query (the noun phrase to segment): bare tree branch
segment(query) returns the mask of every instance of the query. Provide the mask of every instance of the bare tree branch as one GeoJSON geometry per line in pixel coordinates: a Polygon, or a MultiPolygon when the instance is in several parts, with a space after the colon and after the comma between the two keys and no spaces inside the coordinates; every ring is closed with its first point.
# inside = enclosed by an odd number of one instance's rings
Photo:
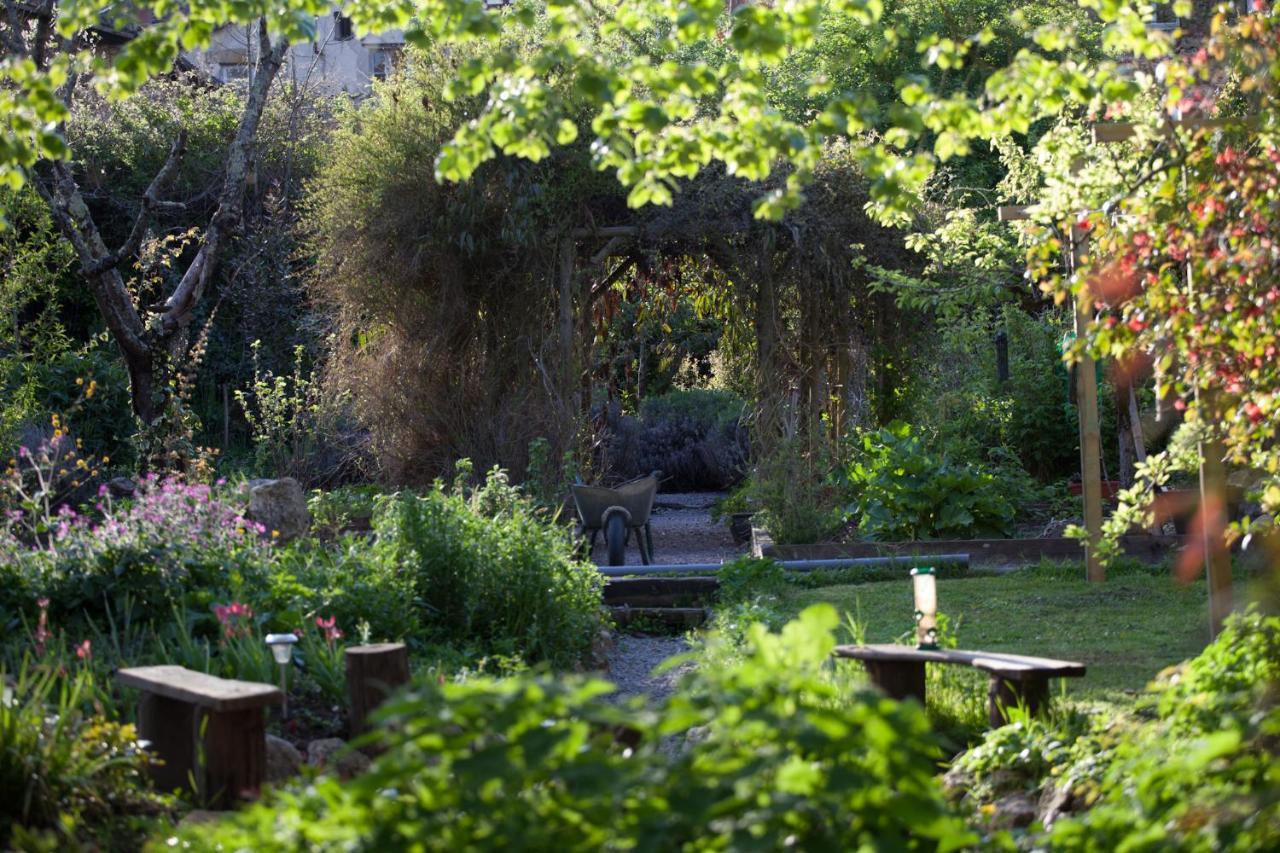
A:
{"type": "Polygon", "coordinates": [[[31,55],[37,67],[42,69],[46,67],[47,51],[52,28],[54,0],[47,0],[34,12],[37,22],[31,48],[31,55]]]}
{"type": "Polygon", "coordinates": [[[192,312],[200,300],[214,272],[221,243],[242,218],[245,187],[255,139],[270,88],[282,64],[289,43],[282,38],[272,44],[263,18],[259,26],[259,57],[238,130],[227,152],[227,166],[218,207],[211,220],[196,256],[166,302],[161,321],[164,334],[172,334],[190,322],[192,312]]]}
{"type": "Polygon", "coordinates": [[[5,0],[5,7],[7,26],[3,37],[8,51],[17,56],[26,56],[28,51],[23,35],[25,28],[17,4],[12,0],[5,0]]]}
{"type": "Polygon", "coordinates": [[[59,222],[61,229],[77,253],[100,311],[108,327],[126,355],[143,358],[150,351],[145,340],[145,326],[117,270],[109,267],[94,274],[88,274],[107,253],[105,244],[74,179],[70,166],[64,160],[49,163],[50,181],[38,175],[33,183],[59,222]]]}
{"type": "Polygon", "coordinates": [[[162,167],[156,174],[142,197],[141,206],[128,237],[119,249],[103,258],[91,268],[85,270],[87,275],[96,275],[115,267],[138,251],[152,213],[156,210],[179,211],[185,210],[185,204],[161,201],[158,196],[171,183],[179,168],[186,149],[187,131],[183,128],[178,134],[162,167]]]}

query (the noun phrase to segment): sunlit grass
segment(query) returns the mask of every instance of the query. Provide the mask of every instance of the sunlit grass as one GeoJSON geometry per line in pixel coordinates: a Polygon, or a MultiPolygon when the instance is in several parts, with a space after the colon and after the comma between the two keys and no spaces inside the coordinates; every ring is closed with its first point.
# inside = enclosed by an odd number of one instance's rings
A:
{"type": "MultiPolygon", "coordinates": [[[[939,580],[940,609],[949,616],[960,647],[1077,660],[1089,667],[1085,678],[1068,680],[1065,693],[1072,699],[1127,702],[1162,669],[1198,654],[1208,642],[1206,587],[1203,581],[1180,586],[1168,573],[1132,569],[1115,571],[1104,584],[1089,584],[1078,567],[1042,566],[1002,575],[939,580]]],[[[856,617],[868,643],[891,643],[912,630],[913,601],[909,582],[887,582],[805,589],[791,588],[781,593],[778,608],[788,617],[813,603],[825,601],[856,617]]],[[[973,690],[981,690],[985,680],[975,673],[973,690]]]]}

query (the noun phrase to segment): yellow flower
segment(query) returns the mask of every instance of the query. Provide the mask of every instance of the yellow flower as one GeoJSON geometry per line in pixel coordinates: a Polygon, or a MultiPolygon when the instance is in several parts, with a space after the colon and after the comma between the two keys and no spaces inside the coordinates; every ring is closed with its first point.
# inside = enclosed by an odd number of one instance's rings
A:
{"type": "Polygon", "coordinates": [[[101,459],[103,464],[108,464],[110,461],[109,457],[105,456],[101,459]]]}
{"type": "Polygon", "coordinates": [[[280,536],[280,532],[277,530],[272,530],[271,534],[273,538],[276,538],[280,536]]]}
{"type": "Polygon", "coordinates": [[[76,385],[80,386],[84,384],[84,379],[81,377],[77,377],[76,381],[76,385]]]}

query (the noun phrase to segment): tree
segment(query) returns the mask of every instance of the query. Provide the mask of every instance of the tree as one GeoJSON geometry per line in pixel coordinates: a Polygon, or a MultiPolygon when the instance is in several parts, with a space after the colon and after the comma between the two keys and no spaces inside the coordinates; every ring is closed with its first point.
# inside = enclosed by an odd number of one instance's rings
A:
{"type": "MultiPolygon", "coordinates": [[[[245,186],[257,130],[271,85],[284,59],[287,41],[269,38],[265,19],[259,20],[258,57],[239,125],[226,153],[226,165],[218,205],[201,236],[199,247],[176,287],[159,307],[139,306],[130,293],[120,269],[135,257],[155,213],[182,209],[183,205],[162,198],[181,164],[186,147],[186,131],[180,131],[171,146],[168,157],[145,191],[139,212],[124,242],[114,250],[108,247],[79,186],[71,161],[59,158],[47,159],[27,173],[50,209],[59,228],[76,252],[80,267],[104,321],[122,355],[129,374],[133,410],[145,425],[155,420],[163,405],[155,382],[163,359],[179,357],[186,346],[186,330],[216,268],[220,249],[242,218],[245,186]]],[[[4,41],[9,62],[23,62],[57,80],[58,55],[73,63],[87,60],[93,44],[84,33],[55,40],[52,23],[61,13],[55,0],[46,0],[34,13],[34,25],[24,26],[11,1],[4,41]]],[[[68,114],[77,89],[78,75],[72,73],[55,90],[62,116],[68,114]]]]}

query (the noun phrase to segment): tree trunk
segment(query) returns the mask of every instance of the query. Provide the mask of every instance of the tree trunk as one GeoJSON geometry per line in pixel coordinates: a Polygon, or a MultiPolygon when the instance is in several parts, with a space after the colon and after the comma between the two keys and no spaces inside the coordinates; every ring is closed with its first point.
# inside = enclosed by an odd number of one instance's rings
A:
{"type": "MultiPolygon", "coordinates": [[[[60,229],[77,253],[81,268],[108,329],[120,351],[129,374],[132,409],[144,425],[153,422],[160,412],[155,392],[157,363],[163,355],[180,356],[173,346],[185,340],[185,330],[214,273],[221,245],[243,218],[244,193],[256,135],[271,85],[282,63],[287,46],[286,41],[269,42],[265,21],[259,22],[260,55],[236,134],[227,151],[226,170],[218,207],[207,227],[197,254],[164,306],[155,327],[149,328],[128,290],[119,267],[137,252],[154,210],[181,210],[184,206],[158,198],[179,168],[186,145],[185,130],[179,134],[162,169],[157,174],[142,199],[141,210],[124,245],[114,252],[108,249],[79,188],[68,161],[53,161],[35,173],[34,185],[50,209],[60,229]]],[[[64,88],[67,101],[71,100],[74,86],[64,88]]]]}

